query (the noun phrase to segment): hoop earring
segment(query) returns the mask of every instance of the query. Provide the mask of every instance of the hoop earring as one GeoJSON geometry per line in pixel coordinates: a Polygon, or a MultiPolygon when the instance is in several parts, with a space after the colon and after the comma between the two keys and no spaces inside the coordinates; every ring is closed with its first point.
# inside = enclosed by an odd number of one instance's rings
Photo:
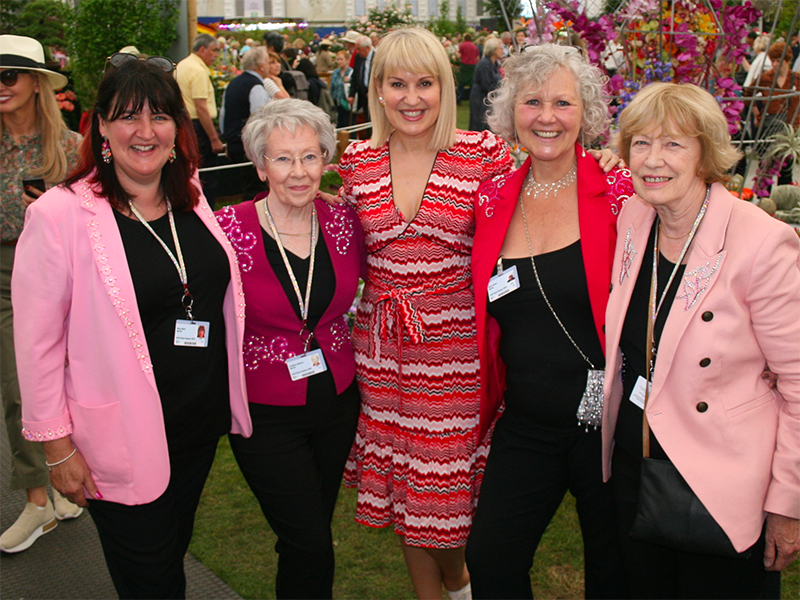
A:
{"type": "Polygon", "coordinates": [[[169,156],[169,162],[172,163],[177,159],[177,155],[176,148],[174,145],[169,156]]]}
{"type": "Polygon", "coordinates": [[[101,145],[101,156],[104,163],[108,164],[112,162],[112,154],[109,141],[104,135],[103,137],[103,141],[101,145]]]}

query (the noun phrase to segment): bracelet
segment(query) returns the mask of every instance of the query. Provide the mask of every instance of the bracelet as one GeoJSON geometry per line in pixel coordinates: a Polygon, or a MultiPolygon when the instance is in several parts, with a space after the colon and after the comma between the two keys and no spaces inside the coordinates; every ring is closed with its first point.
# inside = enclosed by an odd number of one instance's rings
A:
{"type": "Polygon", "coordinates": [[[52,463],[45,461],[45,464],[49,471],[51,471],[53,467],[57,466],[67,461],[74,456],[77,451],[77,447],[73,447],[73,451],[69,455],[62,459],[56,462],[52,463]]]}

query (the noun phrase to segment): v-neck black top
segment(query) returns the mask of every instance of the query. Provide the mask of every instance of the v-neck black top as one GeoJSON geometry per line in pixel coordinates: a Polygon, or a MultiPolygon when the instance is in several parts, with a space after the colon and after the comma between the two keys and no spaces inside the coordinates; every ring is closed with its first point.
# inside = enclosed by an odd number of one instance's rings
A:
{"type": "MultiPolygon", "coordinates": [[[[504,419],[513,418],[522,422],[562,429],[579,428],[576,413],[586,386],[589,365],[570,341],[548,307],[536,281],[530,257],[513,259],[503,259],[503,270],[516,265],[520,288],[488,304],[488,312],[499,324],[501,331],[500,354],[507,369],[504,419]]],[[[581,249],[579,240],[564,248],[536,256],[536,267],[546,296],[564,326],[577,345],[598,370],[604,368],[604,357],[593,319],[581,249]]]]}
{"type": "MultiPolygon", "coordinates": [[[[649,315],[649,300],[654,250],[653,246],[657,229],[657,220],[651,230],[640,271],[633,290],[620,339],[620,346],[623,356],[623,394],[615,434],[615,439],[617,446],[636,456],[642,456],[642,432],[643,410],[630,401],[630,397],[639,376],[647,378],[646,353],[647,325],[649,315]]],[[[665,297],[654,326],[654,336],[656,351],[671,308],[685,270],[685,265],[680,265],[665,297]]],[[[660,255],[658,264],[657,299],[661,296],[675,265],[660,255]]],[[[667,459],[666,455],[651,431],[650,442],[650,456],[654,458],[667,459]]]]}
{"type": "MultiPolygon", "coordinates": [[[[194,298],[193,313],[195,320],[209,322],[207,348],[174,346],[176,320],[186,320],[187,316],[181,304],[183,289],[177,269],[161,245],[142,223],[114,211],[125,250],[163,412],[168,443],[171,452],[188,449],[209,441],[230,431],[231,423],[225,326],[223,315],[223,301],[231,278],[230,267],[225,251],[195,212],[174,212],[176,227],[187,271],[189,290],[194,298]]],[[[168,215],[148,223],[177,258],[168,215]]]]}
{"type": "MultiPolygon", "coordinates": [[[[331,303],[336,289],[336,282],[333,264],[322,234],[320,232],[315,251],[315,261],[308,315],[308,329],[313,332],[320,320],[331,303]]],[[[275,273],[297,317],[301,318],[300,306],[288,272],[276,242],[267,232],[262,229],[262,235],[268,262],[275,273]]],[[[335,383],[331,370],[327,370],[309,377],[306,398],[323,398],[334,402],[337,396],[335,383]]],[[[287,258],[292,269],[302,296],[305,297],[310,261],[310,256],[303,259],[286,249],[287,258]]],[[[320,347],[313,337],[308,350],[313,350],[320,347]]]]}

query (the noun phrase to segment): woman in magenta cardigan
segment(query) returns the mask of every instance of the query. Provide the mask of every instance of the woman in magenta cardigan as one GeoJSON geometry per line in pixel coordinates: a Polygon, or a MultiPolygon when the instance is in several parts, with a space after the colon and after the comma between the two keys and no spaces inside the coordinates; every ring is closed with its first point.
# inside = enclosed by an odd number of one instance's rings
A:
{"type": "Polygon", "coordinates": [[[269,182],[270,191],[241,204],[223,209],[217,216],[238,254],[247,306],[246,311],[244,362],[254,434],[251,438],[231,435],[233,453],[278,540],[276,547],[279,556],[276,591],[277,598],[332,598],[334,556],[330,526],[347,456],[355,436],[360,401],[355,382],[355,361],[346,314],[351,306],[366,264],[362,229],[354,210],[348,205],[330,205],[319,198],[319,186],[324,167],[335,153],[336,141],[329,117],[320,109],[305,101],[289,99],[269,103],[251,116],[241,134],[246,154],[253,162],[261,179],[269,182]]]}
{"type": "Polygon", "coordinates": [[[604,319],[616,233],[616,215],[633,189],[627,172],[615,168],[605,175],[595,159],[587,154],[578,140],[591,140],[604,131],[608,120],[599,72],[570,47],[542,45],[514,55],[503,64],[507,75],[493,96],[489,116],[489,127],[510,142],[522,144],[531,156],[519,170],[486,183],[479,190],[475,209],[476,229],[472,258],[481,377],[481,429],[486,433],[496,417],[502,400],[506,408],[495,425],[477,510],[466,551],[474,598],[532,598],[529,573],[540,538],[567,491],[575,495],[586,550],[586,598],[625,596],[609,488],[603,484],[600,457],[599,406],[585,411],[579,407],[585,388],[593,381],[595,399],[602,399],[602,384],[588,375],[603,369],[604,319]]]}

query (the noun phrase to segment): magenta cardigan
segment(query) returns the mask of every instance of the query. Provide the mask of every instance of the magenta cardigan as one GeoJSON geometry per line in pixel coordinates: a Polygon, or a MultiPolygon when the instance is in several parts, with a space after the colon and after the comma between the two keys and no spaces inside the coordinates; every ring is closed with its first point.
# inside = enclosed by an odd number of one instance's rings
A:
{"type": "MultiPolygon", "coordinates": [[[[305,405],[308,379],[292,381],[285,360],[304,351],[300,337],[301,322],[295,312],[267,258],[263,243],[263,235],[253,200],[234,206],[229,206],[217,212],[217,219],[237,252],[246,302],[244,349],[245,377],[250,403],[290,406],[305,405]]],[[[315,201],[322,239],[326,243],[335,272],[336,288],[332,301],[313,332],[335,381],[337,393],[342,393],[352,382],[355,375],[355,363],[349,328],[345,315],[350,308],[356,295],[360,276],[364,276],[366,265],[363,231],[355,211],[347,204],[330,205],[317,197],[315,201]]]]}

